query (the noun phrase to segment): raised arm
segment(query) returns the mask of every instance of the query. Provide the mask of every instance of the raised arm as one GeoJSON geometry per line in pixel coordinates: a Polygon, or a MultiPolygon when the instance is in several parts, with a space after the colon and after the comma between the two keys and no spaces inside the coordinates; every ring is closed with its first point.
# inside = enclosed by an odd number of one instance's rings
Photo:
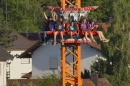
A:
{"type": "Polygon", "coordinates": [[[44,15],[45,19],[48,19],[45,12],[44,11],[44,15]]]}
{"type": "Polygon", "coordinates": [[[64,15],[67,20],[68,20],[68,15],[65,11],[64,15]]]}
{"type": "Polygon", "coordinates": [[[54,10],[52,8],[51,12],[52,18],[55,22],[56,20],[56,16],[57,16],[54,10]]]}
{"type": "Polygon", "coordinates": [[[54,21],[56,21],[58,17],[56,13],[57,12],[53,12],[53,16],[52,16],[54,21]]]}

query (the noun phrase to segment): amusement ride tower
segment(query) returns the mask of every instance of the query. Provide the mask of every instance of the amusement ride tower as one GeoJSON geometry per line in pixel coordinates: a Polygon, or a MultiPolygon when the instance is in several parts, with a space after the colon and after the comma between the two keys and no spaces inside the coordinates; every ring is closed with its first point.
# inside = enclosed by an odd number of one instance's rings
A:
{"type": "MultiPolygon", "coordinates": [[[[62,76],[61,74],[62,82],[61,86],[66,86],[67,83],[71,84],[73,86],[82,86],[81,71],[81,44],[83,43],[87,44],[91,42],[87,41],[86,42],[81,40],[82,39],[75,40],[77,39],[68,39],[62,44],[61,42],[61,70],[62,76]],[[70,53],[72,56],[73,62],[70,63],[67,61],[67,57],[70,53]]],[[[80,14],[81,12],[81,10],[84,14],[85,16],[90,10],[94,10],[98,8],[98,6],[90,6],[81,8],[81,0],[62,0],[60,1],[61,3],[61,7],[59,8],[60,7],[47,6],[47,8],[51,10],[53,9],[55,11],[62,11],[66,12],[71,13],[73,12],[76,16],[74,16],[77,21],[78,21],[77,17],[78,16],[77,14],[80,14]],[[72,6],[71,8],[66,6],[72,6]]],[[[83,33],[82,35],[84,35],[83,33]]]]}

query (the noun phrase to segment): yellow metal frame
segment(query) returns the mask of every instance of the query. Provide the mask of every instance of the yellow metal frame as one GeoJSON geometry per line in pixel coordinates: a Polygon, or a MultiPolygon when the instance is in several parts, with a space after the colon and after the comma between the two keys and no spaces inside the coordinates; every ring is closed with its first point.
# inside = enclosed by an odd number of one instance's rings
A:
{"type": "Polygon", "coordinates": [[[67,46],[69,44],[63,44],[65,45],[61,45],[61,55],[62,53],[61,58],[61,63],[62,67],[61,65],[62,75],[62,86],[66,86],[66,83],[68,83],[74,86],[81,86],[82,85],[81,74],[81,68],[80,70],[81,66],[81,45],[79,44],[72,44],[75,45],[76,49],[75,47],[74,51],[69,49],[67,46]],[[72,59],[74,57],[75,58],[74,61],[68,64],[67,61],[67,53],[65,52],[69,52],[68,53],[73,55],[72,59]],[[72,66],[75,65],[74,67],[72,66]]]}
{"type": "Polygon", "coordinates": [[[66,4],[72,5],[76,8],[81,8],[81,0],[72,0],[74,1],[66,0],[61,0],[61,6],[62,8],[66,8],[66,4]]]}

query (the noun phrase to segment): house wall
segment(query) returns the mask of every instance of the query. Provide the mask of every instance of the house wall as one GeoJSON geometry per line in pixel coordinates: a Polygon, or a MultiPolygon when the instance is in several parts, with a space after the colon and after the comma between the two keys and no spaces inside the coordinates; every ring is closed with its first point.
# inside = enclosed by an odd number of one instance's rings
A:
{"type": "MultiPolygon", "coordinates": [[[[56,71],[54,72],[58,71],[54,69],[50,69],[50,60],[48,59],[53,58],[58,58],[58,65],[59,69],[61,64],[60,62],[61,56],[60,57],[61,53],[61,49],[60,51],[61,47],[60,46],[62,45],[58,44],[55,46],[54,46],[50,43],[46,45],[44,45],[40,47],[36,50],[33,52],[32,57],[32,78],[36,78],[37,76],[41,77],[44,74],[48,73],[52,73],[53,70],[53,72],[56,71]]],[[[101,55],[101,53],[97,50],[93,48],[90,48],[90,46],[85,44],[82,44],[81,47],[82,48],[81,51],[81,71],[85,71],[83,70],[86,69],[90,70],[90,66],[92,63],[92,61],[94,61],[96,57],[96,55],[101,55]]],[[[72,56],[73,55],[69,55],[67,58],[68,61],[71,62],[73,61],[72,56]]]]}
{"type": "Polygon", "coordinates": [[[6,66],[5,62],[0,62],[0,86],[6,86],[6,66]]]}
{"type": "Polygon", "coordinates": [[[11,56],[12,54],[14,57],[14,59],[11,61],[7,61],[12,63],[9,65],[8,64],[7,71],[11,70],[10,71],[10,79],[21,79],[22,74],[24,73],[28,73],[32,71],[32,60],[30,57],[30,63],[28,64],[23,64],[21,63],[21,59],[20,58],[16,58],[17,57],[13,55],[15,55],[18,54],[19,55],[23,52],[25,51],[11,51],[11,56]],[[10,68],[9,69],[9,67],[10,67],[10,68]]]}

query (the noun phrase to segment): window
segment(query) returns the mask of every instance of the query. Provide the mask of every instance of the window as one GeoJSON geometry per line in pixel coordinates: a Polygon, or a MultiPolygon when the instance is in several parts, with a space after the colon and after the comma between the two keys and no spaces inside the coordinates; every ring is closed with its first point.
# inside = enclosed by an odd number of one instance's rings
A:
{"type": "Polygon", "coordinates": [[[50,58],[50,69],[56,69],[58,66],[58,58],[50,58]]]}
{"type": "Polygon", "coordinates": [[[22,58],[21,60],[21,64],[29,64],[30,62],[30,58],[22,58]]]}

